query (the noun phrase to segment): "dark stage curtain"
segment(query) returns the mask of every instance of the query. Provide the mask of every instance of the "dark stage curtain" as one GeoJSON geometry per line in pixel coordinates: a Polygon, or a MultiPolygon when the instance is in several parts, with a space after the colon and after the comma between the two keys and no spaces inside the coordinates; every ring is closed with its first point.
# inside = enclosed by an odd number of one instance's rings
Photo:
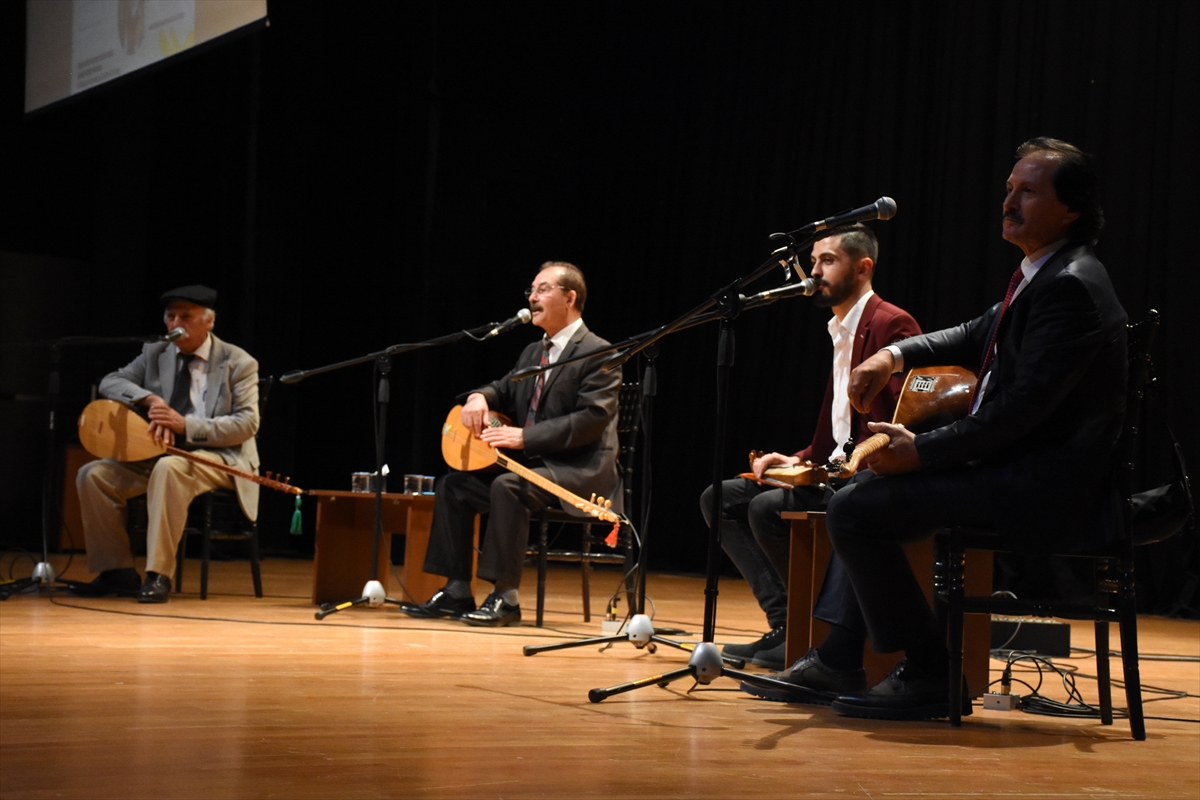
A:
{"type": "MultiPolygon", "coordinates": [[[[999,299],[1021,253],[1000,238],[1000,203],[1016,145],[1035,134],[1065,138],[1097,156],[1108,223],[1097,248],[1131,317],[1157,307],[1166,319],[1148,434],[1147,484],[1165,478],[1165,426],[1169,422],[1199,464],[1190,306],[1198,284],[1188,260],[1197,181],[1195,129],[1200,11],[1192,2],[659,3],[513,4],[442,2],[332,4],[291,0],[272,4],[270,28],[25,120],[20,114],[20,9],[6,8],[3,133],[8,154],[2,172],[10,210],[0,222],[0,251],[53,255],[89,265],[86,280],[50,288],[5,257],[4,343],[40,336],[156,330],[158,292],[194,280],[215,284],[223,296],[218,332],[254,351],[269,374],[317,365],[507,317],[524,304],[519,293],[544,259],[574,260],[589,276],[588,326],[613,341],[670,320],[762,262],[770,250],[767,235],[889,194],[900,206],[893,221],[876,224],[882,251],[874,288],[931,330],[971,318],[999,299]],[[27,296],[86,297],[88,311],[35,322],[27,296]]],[[[794,451],[808,442],[830,365],[827,314],[801,297],[739,318],[726,473],[741,469],[750,448],[794,451]]],[[[701,571],[706,550],[697,497],[711,476],[717,328],[707,325],[663,343],[657,407],[653,566],[701,571]]],[[[264,467],[289,473],[302,486],[337,487],[373,463],[370,366],[276,388],[262,442],[264,467]]],[[[534,332],[527,328],[482,345],[462,344],[396,360],[388,459],[394,472],[441,472],[437,428],[456,393],[503,373],[534,332]]],[[[1198,569],[1192,537],[1146,552],[1146,608],[1170,608],[1198,569]]],[[[287,538],[287,497],[263,497],[267,546],[304,550],[312,540],[287,538]]],[[[134,355],[118,349],[67,356],[83,386],[134,355]]],[[[3,392],[40,379],[36,359],[5,373],[3,392]]],[[[29,421],[10,403],[0,413],[14,432],[29,421]]],[[[28,518],[27,490],[4,501],[28,518]]],[[[749,290],[780,284],[777,273],[749,290]]]]}

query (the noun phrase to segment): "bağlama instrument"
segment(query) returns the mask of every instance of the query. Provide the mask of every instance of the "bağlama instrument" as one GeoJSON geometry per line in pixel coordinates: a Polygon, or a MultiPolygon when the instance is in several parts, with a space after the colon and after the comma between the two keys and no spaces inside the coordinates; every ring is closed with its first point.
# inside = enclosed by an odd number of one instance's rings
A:
{"type": "MultiPolygon", "coordinates": [[[[611,510],[612,501],[593,495],[589,502],[512,459],[474,435],[461,422],[462,405],[456,405],[449,413],[442,428],[442,455],[447,464],[454,469],[462,471],[475,471],[494,465],[500,466],[516,474],[561,499],[580,511],[604,521],[619,525],[620,517],[611,510]]],[[[511,423],[505,416],[494,411],[489,411],[489,427],[499,427],[511,423]]]]}
{"type": "Polygon", "coordinates": [[[81,444],[93,456],[127,462],[144,460],[166,454],[180,456],[239,478],[294,495],[302,495],[305,490],[289,484],[290,478],[273,479],[270,471],[263,476],[233,467],[186,450],[161,444],[149,433],[149,423],[130,407],[117,401],[102,399],[91,402],[85,407],[78,420],[78,431],[81,444]]]}
{"type": "MultiPolygon", "coordinates": [[[[894,412],[892,422],[915,430],[929,430],[949,424],[967,415],[976,378],[973,372],[960,367],[921,367],[908,372],[894,412]]],[[[827,482],[831,477],[848,478],[856,474],[863,459],[889,445],[890,437],[883,433],[875,433],[856,446],[848,458],[831,460],[827,465],[802,464],[767,468],[761,479],[755,478],[752,471],[738,476],[767,485],[784,488],[827,482]]],[[[752,450],[749,456],[750,465],[764,453],[752,450]]]]}

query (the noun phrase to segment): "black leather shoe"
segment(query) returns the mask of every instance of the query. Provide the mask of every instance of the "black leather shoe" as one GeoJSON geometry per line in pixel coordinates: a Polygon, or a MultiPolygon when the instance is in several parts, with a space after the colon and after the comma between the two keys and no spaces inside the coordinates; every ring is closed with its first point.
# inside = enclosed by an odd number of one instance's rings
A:
{"type": "Polygon", "coordinates": [[[67,581],[66,586],[69,592],[77,596],[86,597],[100,597],[112,595],[135,597],[142,586],[142,578],[134,568],[124,568],[103,571],[91,582],[83,582],[67,581]]]}
{"type": "MultiPolygon", "coordinates": [[[[919,674],[904,660],[881,682],[864,693],[855,693],[839,697],[832,705],[832,710],[845,716],[892,720],[912,720],[944,718],[949,716],[948,680],[946,676],[929,676],[919,674]]],[[[964,677],[961,694],[961,714],[966,717],[973,712],[964,677]]]]}
{"type": "Polygon", "coordinates": [[[171,581],[168,576],[148,571],[145,582],[137,594],[138,603],[164,603],[169,600],[171,588],[171,581]]]}
{"type": "Polygon", "coordinates": [[[420,604],[406,602],[400,603],[400,610],[404,613],[415,618],[445,618],[458,619],[463,615],[476,609],[474,597],[454,598],[439,589],[427,602],[420,604]]]}
{"type": "Polygon", "coordinates": [[[505,602],[502,596],[493,591],[485,600],[478,609],[465,614],[459,618],[470,625],[478,626],[500,627],[520,624],[521,616],[519,605],[511,605],[505,602]]]}
{"type": "Polygon", "coordinates": [[[739,658],[754,664],[778,671],[783,669],[785,665],[786,637],[786,627],[780,626],[772,630],[757,640],[742,644],[727,644],[722,649],[723,655],[735,658],[739,658]]]}
{"type": "Polygon", "coordinates": [[[746,682],[741,683],[742,690],[755,696],[774,701],[829,705],[844,695],[866,690],[866,674],[864,669],[841,671],[834,670],[822,663],[816,648],[811,648],[805,655],[784,671],[770,677],[796,687],[790,690],[757,686],[746,682]]]}

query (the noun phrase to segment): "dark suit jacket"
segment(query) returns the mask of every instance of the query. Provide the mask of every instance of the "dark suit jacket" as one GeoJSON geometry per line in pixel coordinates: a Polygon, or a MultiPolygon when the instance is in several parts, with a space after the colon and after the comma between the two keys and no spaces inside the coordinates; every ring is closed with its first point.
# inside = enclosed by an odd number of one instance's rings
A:
{"type": "MultiPolygon", "coordinates": [[[[854,369],[867,357],[888,345],[922,333],[914,318],[902,309],[881,299],[876,293],[868,299],[856,330],[851,357],[850,369],[854,369]]],[[[869,421],[891,422],[897,399],[903,386],[903,376],[896,375],[874,399],[867,415],[853,414],[853,434],[855,442],[860,443],[872,434],[865,424],[869,421]]],[[[838,443],[834,442],[832,431],[833,376],[831,371],[812,443],[805,449],[795,454],[802,459],[824,463],[838,443]]]]}
{"type": "MultiPolygon", "coordinates": [[[[614,511],[622,512],[616,464],[619,447],[617,433],[619,394],[622,377],[620,370],[605,372],[599,368],[603,356],[554,368],[544,386],[534,424],[524,429],[524,455],[529,458],[540,458],[556,484],[586,499],[593,493],[612,500],[614,511]]],[[[523,425],[535,386],[536,378],[514,382],[509,379],[515,371],[539,364],[543,345],[538,339],[525,348],[512,371],[500,379],[474,390],[485,395],[490,408],[508,415],[515,425],[523,425]]],[[[607,341],[591,333],[585,323],[576,331],[560,356],[560,361],[608,345],[607,341]]]]}
{"type": "MultiPolygon", "coordinates": [[[[917,436],[916,445],[924,469],[938,469],[975,462],[999,468],[1004,485],[996,487],[1013,498],[1000,528],[1034,545],[1060,542],[1091,521],[1110,487],[1114,450],[1123,419],[1127,372],[1126,315],[1117,299],[1106,270],[1088,247],[1068,245],[1051,257],[1010,306],[997,333],[997,353],[988,387],[977,413],[955,423],[917,436]]],[[[898,344],[907,368],[950,363],[978,370],[1000,307],[998,303],[982,316],[959,326],[910,339],[898,344]]]]}

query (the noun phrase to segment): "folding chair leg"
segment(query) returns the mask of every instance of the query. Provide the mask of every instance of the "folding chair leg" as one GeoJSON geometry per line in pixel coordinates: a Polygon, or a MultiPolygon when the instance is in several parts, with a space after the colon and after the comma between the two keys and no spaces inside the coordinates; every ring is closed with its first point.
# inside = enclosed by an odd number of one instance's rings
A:
{"type": "Polygon", "coordinates": [[[956,532],[951,533],[945,567],[945,577],[947,581],[947,615],[949,663],[949,717],[952,727],[961,727],[962,701],[961,695],[963,679],[964,575],[965,552],[961,540],[956,532]]]}
{"type": "Polygon", "coordinates": [[[251,567],[253,584],[256,598],[263,598],[263,593],[261,575],[257,523],[252,523],[251,535],[249,541],[251,567]]]}
{"type": "Polygon", "coordinates": [[[208,577],[211,545],[212,519],[212,494],[206,495],[204,526],[202,534],[202,549],[201,582],[200,596],[202,600],[207,598],[208,577]]]}
{"type": "Polygon", "coordinates": [[[591,553],[591,536],[592,526],[586,523],[583,527],[582,544],[581,575],[583,610],[583,618],[585,623],[590,622],[590,583],[591,563],[587,556],[591,553]]]}
{"type": "Polygon", "coordinates": [[[1122,655],[1123,672],[1131,732],[1135,740],[1145,740],[1146,735],[1140,683],[1140,671],[1138,657],[1138,645],[1135,592],[1134,588],[1132,563],[1122,566],[1121,589],[1119,600],[1120,621],[1119,627],[1122,655]]]}
{"type": "Polygon", "coordinates": [[[182,580],[184,572],[184,565],[187,540],[187,532],[185,530],[181,537],[176,554],[176,569],[174,581],[174,590],[177,594],[182,592],[182,580]]]}
{"type": "MultiPolygon", "coordinates": [[[[1113,725],[1113,712],[1111,682],[1109,623],[1105,620],[1097,618],[1094,623],[1098,693],[1101,721],[1103,725],[1113,725]]],[[[1116,607],[1114,603],[1119,602],[1117,595],[1118,588],[1116,575],[1113,574],[1113,562],[1109,560],[1102,560],[1095,563],[1095,592],[1094,603],[1097,608],[1116,607]]]]}
{"type": "Polygon", "coordinates": [[[1101,723],[1105,725],[1113,725],[1111,682],[1109,624],[1106,620],[1096,620],[1094,624],[1095,632],[1096,665],[1101,723]]]}
{"type": "Polygon", "coordinates": [[[536,624],[538,628],[543,627],[545,591],[547,571],[548,535],[548,522],[543,518],[539,528],[538,557],[537,599],[536,614],[536,624]]]}

